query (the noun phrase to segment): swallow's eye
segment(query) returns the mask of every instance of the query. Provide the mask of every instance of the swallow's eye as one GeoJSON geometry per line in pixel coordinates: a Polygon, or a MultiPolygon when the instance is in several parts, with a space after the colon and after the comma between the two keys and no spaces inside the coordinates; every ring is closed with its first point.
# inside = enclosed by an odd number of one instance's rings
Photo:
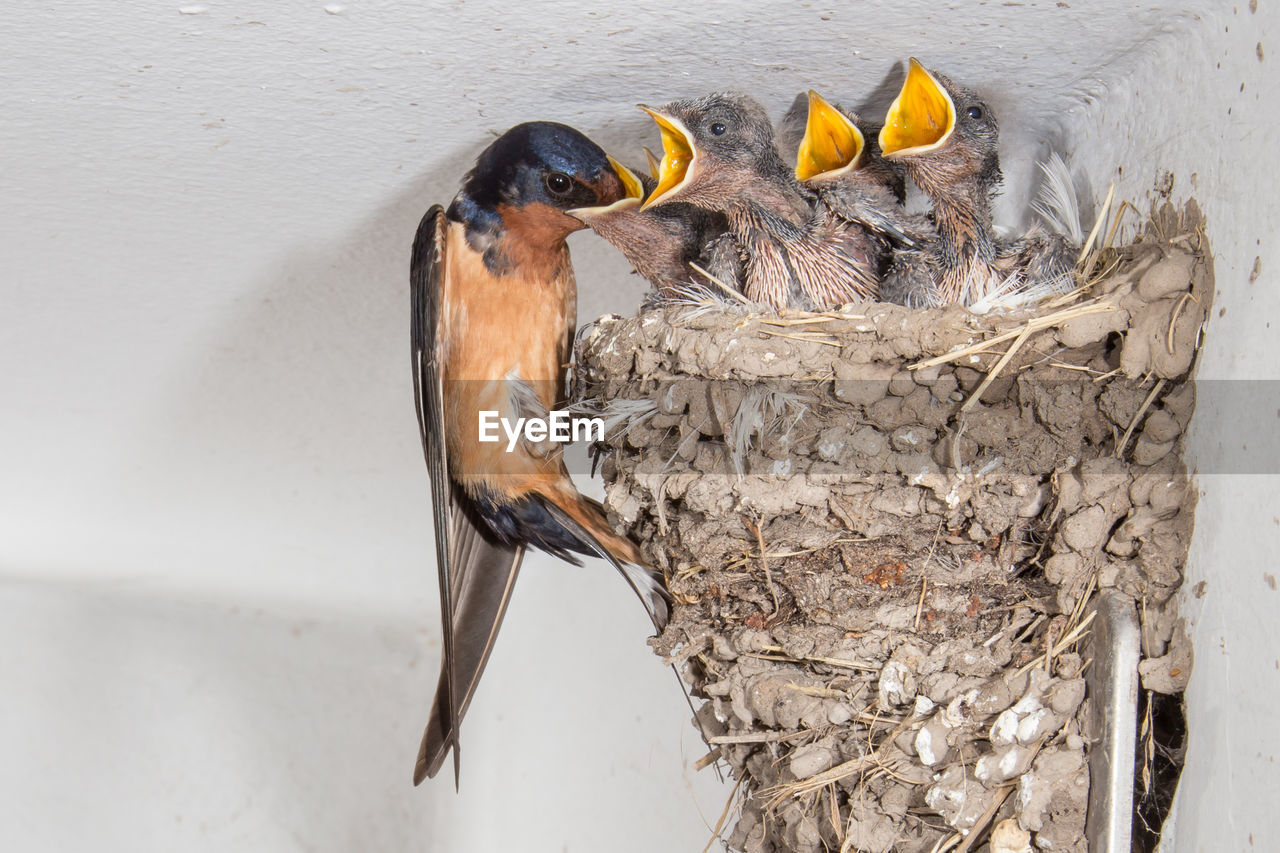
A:
{"type": "Polygon", "coordinates": [[[568,193],[572,187],[572,180],[565,174],[558,172],[552,172],[545,177],[545,184],[549,192],[558,196],[568,193]]]}
{"type": "Polygon", "coordinates": [[[981,107],[974,105],[967,108],[967,114],[971,119],[978,120],[983,119],[984,112],[981,107]]]}
{"type": "Polygon", "coordinates": [[[716,122],[710,126],[710,132],[714,135],[719,136],[724,134],[727,130],[727,128],[725,124],[721,122],[716,122]]]}

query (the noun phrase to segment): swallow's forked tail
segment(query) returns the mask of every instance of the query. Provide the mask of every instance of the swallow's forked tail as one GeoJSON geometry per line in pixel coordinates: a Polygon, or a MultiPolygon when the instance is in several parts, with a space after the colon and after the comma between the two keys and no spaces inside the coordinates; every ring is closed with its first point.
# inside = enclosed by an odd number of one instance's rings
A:
{"type": "Polygon", "coordinates": [[[575,550],[596,555],[610,562],[623,576],[644,605],[657,632],[661,632],[669,621],[670,613],[669,595],[665,587],[665,579],[660,571],[649,566],[634,543],[614,532],[609,525],[602,506],[595,501],[575,492],[562,502],[544,498],[543,505],[552,518],[584,546],[575,550]]]}
{"type": "Polygon", "coordinates": [[[524,552],[523,546],[506,544],[496,540],[462,507],[456,504],[452,508],[450,561],[456,580],[452,598],[452,643],[454,684],[449,684],[449,666],[442,667],[435,696],[415,766],[414,785],[436,775],[452,747],[457,750],[457,734],[450,722],[451,708],[455,709],[459,726],[490,655],[511,595],[524,552]]]}
{"type": "Polygon", "coordinates": [[[600,556],[615,566],[640,598],[657,631],[664,629],[671,611],[662,573],[647,566],[635,545],[611,530],[601,505],[569,489],[555,491],[555,500],[537,492],[515,502],[487,503],[473,509],[454,503],[451,530],[450,562],[455,580],[452,599],[452,638],[454,684],[449,684],[447,667],[443,668],[415,767],[415,785],[439,772],[451,748],[457,750],[457,734],[448,723],[452,704],[461,723],[488,660],[505,613],[525,549],[525,542],[576,564],[573,552],[600,556]],[[493,529],[506,535],[494,536],[493,529]]]}

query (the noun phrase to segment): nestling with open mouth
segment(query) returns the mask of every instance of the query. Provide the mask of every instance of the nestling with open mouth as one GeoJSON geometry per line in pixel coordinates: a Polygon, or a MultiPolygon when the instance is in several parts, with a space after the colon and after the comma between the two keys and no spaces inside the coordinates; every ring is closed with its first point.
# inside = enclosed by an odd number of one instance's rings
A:
{"type": "MultiPolygon", "coordinates": [[[[813,90],[808,91],[805,129],[797,148],[795,176],[808,188],[816,193],[821,203],[840,219],[853,222],[870,232],[878,243],[879,254],[885,267],[895,251],[919,248],[938,236],[928,216],[907,213],[902,203],[905,197],[904,167],[881,157],[877,139],[880,128],[865,121],[852,112],[830,103],[813,90]]],[[[880,296],[882,300],[913,304],[924,296],[886,292],[882,281],[880,296]]],[[[790,114],[784,118],[784,126],[793,120],[790,114]]]]}
{"type": "Polygon", "coordinates": [[[998,122],[988,106],[974,93],[929,70],[912,57],[902,88],[889,109],[878,139],[884,158],[904,164],[909,177],[932,199],[937,239],[926,243],[918,252],[900,252],[886,278],[884,290],[891,295],[907,294],[909,304],[973,304],[998,291],[1047,282],[1071,282],[1066,241],[1038,228],[1018,240],[1001,243],[995,238],[990,204],[1001,183],[998,122]]]}
{"type": "Polygon", "coordinates": [[[743,259],[742,292],[751,300],[777,310],[788,307],[822,311],[849,302],[874,300],[878,294],[880,260],[877,245],[865,228],[834,216],[803,187],[775,150],[773,128],[762,106],[746,95],[719,92],[700,98],[676,101],[657,109],[640,105],[657,123],[664,143],[658,185],[643,205],[645,209],[679,201],[724,214],[743,259]]]}
{"type": "Polygon", "coordinates": [[[655,286],[660,298],[676,298],[693,286],[708,284],[704,272],[730,287],[740,287],[739,260],[723,213],[699,208],[687,203],[674,202],[655,207],[642,207],[643,200],[657,187],[657,176],[639,176],[619,165],[619,173],[628,185],[638,187],[637,192],[610,205],[571,209],[569,214],[579,219],[621,252],[632,265],[636,272],[655,286]]]}

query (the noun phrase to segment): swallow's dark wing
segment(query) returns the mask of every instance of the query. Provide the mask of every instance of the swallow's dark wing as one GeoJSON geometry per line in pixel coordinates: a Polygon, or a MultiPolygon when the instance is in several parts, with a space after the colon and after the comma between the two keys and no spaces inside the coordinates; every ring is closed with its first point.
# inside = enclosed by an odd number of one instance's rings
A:
{"type": "Polygon", "coordinates": [[[491,652],[517,576],[525,548],[500,543],[491,539],[460,503],[454,502],[452,512],[451,566],[455,567],[452,590],[454,607],[451,619],[445,620],[445,630],[452,633],[453,680],[448,682],[449,667],[442,668],[435,697],[415,767],[415,784],[438,773],[452,744],[455,757],[455,781],[458,752],[456,730],[466,711],[491,652]]]}
{"type": "Polygon", "coordinates": [[[455,493],[449,474],[444,427],[444,396],[441,355],[444,333],[443,327],[448,223],[442,208],[434,205],[421,220],[414,243],[411,265],[411,333],[414,394],[424,455],[430,475],[444,649],[442,671],[414,771],[414,785],[437,773],[452,746],[456,785],[460,763],[458,743],[459,725],[490,654],[523,556],[523,547],[498,542],[455,493]]]}
{"type": "MultiPolygon", "coordinates": [[[[447,686],[457,684],[452,624],[453,608],[450,563],[451,514],[453,506],[443,423],[443,399],[440,322],[442,315],[444,255],[448,221],[441,205],[433,205],[419,223],[412,250],[410,285],[411,307],[411,349],[414,398],[424,456],[430,477],[434,533],[443,634],[443,664],[441,683],[447,686]]],[[[446,688],[444,697],[436,696],[437,705],[444,698],[447,737],[456,742],[458,705],[455,692],[446,688]]],[[[421,757],[413,779],[417,785],[423,777],[421,757]]],[[[458,750],[454,742],[455,780],[459,769],[458,750]]]]}

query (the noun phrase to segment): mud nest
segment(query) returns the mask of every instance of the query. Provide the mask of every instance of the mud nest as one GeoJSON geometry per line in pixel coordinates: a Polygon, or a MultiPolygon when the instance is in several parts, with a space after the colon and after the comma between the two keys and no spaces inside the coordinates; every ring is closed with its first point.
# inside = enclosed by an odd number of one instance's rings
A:
{"type": "Polygon", "coordinates": [[[1191,661],[1164,607],[1180,581],[1194,517],[1180,446],[1195,404],[1191,371],[1213,287],[1206,242],[1196,209],[1157,211],[1130,245],[1094,252],[1081,267],[1078,291],[1031,307],[976,315],[961,307],[921,310],[873,303],[824,314],[759,314],[719,303],[665,305],[631,318],[603,317],[580,338],[576,379],[580,396],[612,420],[602,450],[607,506],[616,522],[665,570],[675,602],[671,624],[653,643],[658,654],[680,666],[700,704],[697,722],[740,787],[740,813],[726,843],[740,851],[897,851],[1046,849],[1083,852],[1089,782],[1085,677],[1094,597],[1109,588],[1131,596],[1143,618],[1144,686],[1176,694],[1185,684],[1191,661]]]}

